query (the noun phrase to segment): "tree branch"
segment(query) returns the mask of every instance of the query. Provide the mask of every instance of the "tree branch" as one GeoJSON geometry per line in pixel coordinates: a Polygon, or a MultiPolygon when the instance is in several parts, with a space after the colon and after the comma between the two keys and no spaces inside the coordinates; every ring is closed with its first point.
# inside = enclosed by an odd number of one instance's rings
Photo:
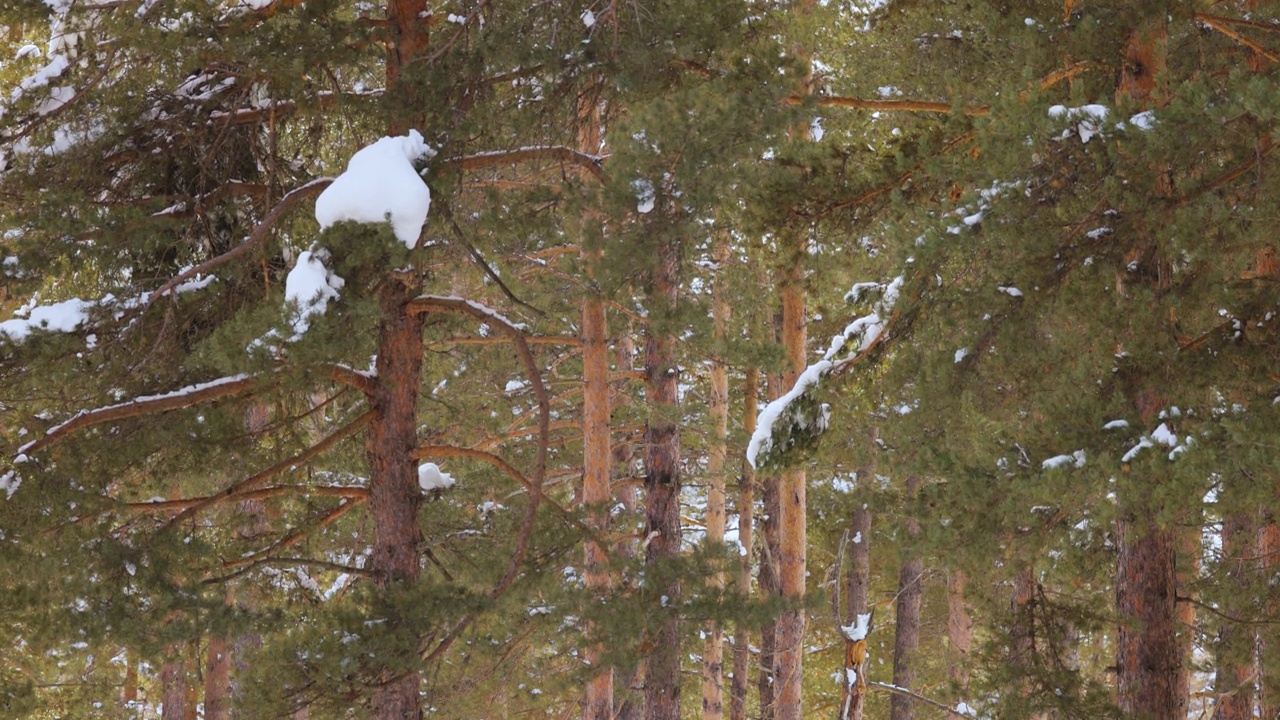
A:
{"type": "Polygon", "coordinates": [[[1231,29],[1227,25],[1229,19],[1203,13],[1197,12],[1193,14],[1193,19],[1225,35],[1235,41],[1247,47],[1272,62],[1280,62],[1280,57],[1272,53],[1256,42],[1231,29]]]}
{"type": "Polygon", "coordinates": [[[607,182],[602,165],[608,156],[584,153],[565,146],[536,146],[510,150],[488,151],[444,160],[442,165],[456,167],[463,171],[477,170],[495,167],[504,167],[532,162],[555,161],[565,165],[573,165],[586,170],[600,182],[607,182]]]}
{"type": "Polygon", "coordinates": [[[183,510],[199,505],[204,507],[227,501],[250,500],[259,500],[291,494],[346,498],[367,498],[368,488],[357,486],[326,486],[280,485],[248,490],[241,490],[230,493],[220,493],[216,495],[160,501],[125,503],[124,507],[134,511],[147,513],[183,510]]]}

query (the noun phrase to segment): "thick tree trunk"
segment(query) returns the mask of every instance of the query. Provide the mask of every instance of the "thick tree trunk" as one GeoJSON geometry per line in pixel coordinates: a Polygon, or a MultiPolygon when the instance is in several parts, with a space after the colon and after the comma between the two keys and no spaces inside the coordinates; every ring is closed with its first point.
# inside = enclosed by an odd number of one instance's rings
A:
{"type": "MultiPolygon", "coordinates": [[[[870,552],[869,544],[871,524],[871,513],[865,504],[860,504],[852,514],[850,531],[852,535],[848,547],[849,567],[844,586],[847,609],[844,615],[845,623],[857,627],[859,616],[869,613],[870,552]]],[[[867,638],[862,638],[860,647],[857,641],[845,637],[846,650],[845,675],[841,704],[840,720],[862,720],[865,711],[867,652],[868,647],[867,638]]],[[[859,471],[859,479],[865,476],[859,471]]]]}
{"type": "MultiPolygon", "coordinates": [[[[1253,718],[1256,634],[1252,626],[1224,619],[1217,638],[1215,665],[1217,669],[1215,684],[1214,720],[1248,720],[1253,718]]],[[[1249,584],[1250,566],[1257,551],[1255,516],[1253,512],[1241,511],[1224,518],[1222,537],[1222,557],[1227,566],[1227,585],[1233,589],[1225,595],[1222,604],[1224,614],[1236,617],[1248,615],[1252,609],[1249,584]]]]}
{"type": "MultiPolygon", "coordinates": [[[[806,476],[802,469],[792,468],[782,473],[779,496],[779,551],[777,555],[779,590],[786,607],[778,618],[776,674],[777,683],[776,716],[779,720],[801,720],[805,616],[803,605],[806,588],[807,515],[806,476]]],[[[797,248],[785,275],[781,289],[782,309],[782,342],[788,357],[788,367],[782,379],[785,389],[793,387],[806,366],[806,328],[803,260],[807,243],[797,238],[797,248]]]]}
{"type": "Polygon", "coordinates": [[[1118,567],[1116,581],[1117,610],[1120,617],[1117,639],[1117,700],[1120,710],[1129,717],[1151,719],[1183,718],[1188,698],[1179,692],[1178,681],[1182,664],[1181,647],[1178,640],[1175,594],[1177,538],[1176,533],[1156,526],[1151,511],[1136,515],[1131,512],[1117,522],[1118,567]]]}
{"type": "MultiPolygon", "coordinates": [[[[406,304],[418,294],[416,286],[390,278],[380,290],[381,325],[379,329],[376,384],[370,401],[378,414],[367,435],[365,449],[370,471],[368,500],[374,527],[374,543],[367,565],[378,588],[393,591],[416,581],[420,572],[419,548],[422,538],[418,515],[421,499],[414,456],[418,440],[416,416],[422,361],[423,316],[406,313],[406,304]]],[[[395,667],[382,670],[372,701],[372,716],[378,720],[418,719],[420,712],[420,674],[416,668],[395,667]]]]}
{"type": "Polygon", "coordinates": [[[678,299],[679,257],[680,248],[672,241],[660,246],[652,273],[650,293],[652,311],[646,335],[645,360],[645,378],[649,415],[645,449],[646,525],[646,582],[651,583],[662,601],[652,612],[658,629],[649,636],[650,649],[646,657],[645,720],[680,720],[680,648],[679,623],[680,581],[669,564],[680,555],[681,533],[679,506],[680,485],[679,466],[680,458],[678,369],[675,351],[678,339],[670,330],[670,319],[678,299]]]}
{"type": "MultiPolygon", "coordinates": [[[[746,552],[740,556],[736,582],[738,593],[745,605],[751,597],[753,548],[755,478],[754,469],[744,458],[739,486],[738,515],[739,541],[746,552]]],[[[733,674],[730,695],[730,720],[746,720],[746,700],[748,691],[750,667],[750,646],[751,628],[748,623],[738,623],[735,629],[733,648],[733,674]]],[[[758,409],[758,370],[754,367],[749,367],[746,372],[743,394],[743,416],[744,434],[749,437],[755,432],[758,409]]]]}
{"type": "MultiPolygon", "coordinates": [[[[584,455],[582,497],[583,503],[588,509],[587,524],[598,533],[605,533],[608,523],[607,504],[610,498],[610,420],[608,374],[609,370],[605,305],[599,297],[590,296],[583,300],[583,322],[582,327],[584,394],[582,422],[584,455]]],[[[601,650],[594,632],[588,631],[589,644],[585,654],[595,673],[588,681],[585,691],[583,714],[584,720],[609,720],[613,713],[613,678],[611,669],[600,665],[601,650]]],[[[585,585],[594,598],[599,598],[609,590],[610,580],[605,564],[605,550],[597,543],[589,538],[585,544],[584,573],[585,585]]]]}
{"type": "MultiPolygon", "coordinates": [[[[708,410],[712,425],[707,454],[707,477],[706,540],[713,547],[719,547],[724,541],[726,518],[726,484],[725,471],[728,445],[728,367],[718,351],[711,361],[709,405],[708,410]]],[[[720,623],[713,621],[708,628],[703,652],[702,683],[702,707],[704,720],[721,720],[723,713],[723,630],[720,623]]],[[[714,336],[719,346],[726,338],[726,327],[730,314],[724,279],[729,257],[727,241],[722,237],[717,239],[714,254],[721,273],[713,288],[712,311],[714,326],[714,336]]],[[[720,570],[712,575],[710,582],[714,588],[724,588],[725,574],[720,570]]]]}
{"type": "MultiPolygon", "coordinates": [[[[900,569],[898,597],[896,603],[896,616],[893,673],[893,685],[911,690],[915,683],[917,656],[920,637],[920,615],[922,595],[923,559],[913,547],[905,547],[903,553],[903,561],[900,569]]],[[[890,720],[911,720],[914,716],[914,700],[906,695],[895,693],[891,696],[890,720]]],[[[905,522],[906,535],[905,542],[910,546],[920,534],[919,522],[913,518],[908,518],[905,522]]],[[[908,477],[906,490],[908,499],[914,499],[921,483],[919,477],[908,477]]]]}
{"type": "Polygon", "coordinates": [[[208,643],[206,665],[205,664],[204,714],[205,720],[230,720],[230,687],[231,647],[226,638],[219,636],[211,636],[208,643]]]}
{"type": "Polygon", "coordinates": [[[166,648],[166,658],[160,670],[162,704],[161,720],[185,720],[187,703],[187,679],[184,664],[184,648],[180,645],[173,645],[166,648]]]}

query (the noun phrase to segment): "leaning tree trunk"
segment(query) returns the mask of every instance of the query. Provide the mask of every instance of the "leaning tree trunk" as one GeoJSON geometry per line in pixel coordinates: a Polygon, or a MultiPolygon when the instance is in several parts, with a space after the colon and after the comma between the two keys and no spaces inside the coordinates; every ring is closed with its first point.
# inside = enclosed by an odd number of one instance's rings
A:
{"type": "MultiPolygon", "coordinates": [[[[913,517],[908,517],[905,523],[906,539],[899,579],[899,589],[897,598],[893,671],[893,685],[910,690],[915,685],[917,657],[920,637],[920,616],[922,593],[923,559],[917,550],[909,546],[914,544],[921,531],[918,521],[913,517]]],[[[894,692],[890,702],[890,720],[911,720],[914,716],[914,699],[907,695],[894,692]]],[[[919,477],[908,477],[906,490],[908,499],[914,499],[921,483],[919,477]]]]}
{"type": "Polygon", "coordinates": [[[657,628],[648,639],[650,647],[646,660],[645,695],[645,720],[680,720],[680,656],[679,617],[680,582],[671,566],[681,551],[681,530],[679,508],[680,482],[679,470],[680,454],[678,382],[678,367],[675,351],[678,340],[671,328],[671,320],[678,298],[679,246],[673,241],[665,241],[659,248],[651,279],[650,298],[653,306],[646,334],[645,361],[645,380],[649,414],[645,451],[646,525],[646,580],[664,600],[652,610],[657,628]]]}
{"type": "MultiPolygon", "coordinates": [[[[754,494],[755,478],[754,469],[744,458],[739,485],[738,510],[739,541],[745,551],[740,555],[736,585],[738,593],[744,605],[748,603],[751,595],[754,522],[754,494]]],[[[737,622],[735,629],[733,648],[733,671],[730,695],[730,720],[746,720],[746,701],[748,690],[750,666],[750,646],[751,628],[749,623],[737,622]]],[[[745,435],[749,437],[754,434],[758,409],[758,369],[750,366],[746,371],[743,393],[744,400],[742,414],[745,435]]]]}

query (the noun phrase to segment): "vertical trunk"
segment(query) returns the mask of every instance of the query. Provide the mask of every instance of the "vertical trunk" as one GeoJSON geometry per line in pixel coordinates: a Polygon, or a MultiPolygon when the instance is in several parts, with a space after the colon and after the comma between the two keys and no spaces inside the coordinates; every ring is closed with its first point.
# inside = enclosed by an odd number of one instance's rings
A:
{"type": "MultiPolygon", "coordinates": [[[[418,294],[417,281],[388,277],[379,291],[379,320],[376,367],[376,383],[369,400],[377,415],[366,435],[365,451],[369,469],[369,505],[374,527],[374,540],[367,566],[378,589],[394,592],[417,581],[420,570],[419,546],[422,538],[417,518],[421,500],[413,452],[417,445],[417,401],[421,381],[423,318],[406,312],[406,304],[418,294]]],[[[385,84],[392,106],[389,125],[391,134],[402,134],[412,127],[419,111],[414,83],[403,77],[403,72],[427,50],[430,11],[425,0],[388,0],[385,84]]],[[[392,660],[381,670],[371,703],[371,716],[377,720],[401,720],[421,717],[420,678],[416,655],[392,660]]]]}
{"type": "Polygon", "coordinates": [[[658,629],[649,639],[652,647],[647,657],[645,687],[645,720],[678,720],[680,716],[680,696],[679,579],[670,564],[680,554],[681,534],[679,507],[680,483],[679,471],[680,453],[678,383],[678,369],[676,355],[677,338],[670,327],[678,296],[679,246],[668,240],[660,246],[651,278],[650,298],[653,306],[646,335],[645,360],[645,379],[649,416],[645,450],[646,524],[646,579],[663,599],[660,607],[653,609],[658,629]]]}
{"type": "Polygon", "coordinates": [[[1177,692],[1184,697],[1191,698],[1191,669],[1194,662],[1196,627],[1196,606],[1192,601],[1201,568],[1200,557],[1202,550],[1202,514],[1198,510],[1196,520],[1178,531],[1180,549],[1176,564],[1177,596],[1188,598],[1177,603],[1176,607],[1182,662],[1178,678],[1177,692]]]}
{"type": "MultiPolygon", "coordinates": [[[[606,316],[604,302],[598,297],[592,296],[584,299],[582,331],[583,354],[584,398],[582,422],[584,454],[582,500],[588,510],[587,523],[594,531],[602,533],[607,529],[608,517],[607,504],[610,498],[610,431],[606,316]]],[[[588,680],[585,692],[583,716],[585,720],[607,720],[613,716],[613,680],[611,668],[600,666],[601,649],[594,632],[589,629],[586,657],[596,674],[588,680]]],[[[603,547],[588,538],[585,544],[584,572],[585,584],[593,598],[604,596],[610,585],[603,547]]]]}
{"type": "Polygon", "coordinates": [[[125,657],[126,666],[124,684],[122,690],[122,703],[126,705],[137,701],[138,691],[138,685],[137,662],[136,656],[131,650],[126,650],[125,657]]]}
{"type": "Polygon", "coordinates": [[[1116,582],[1117,610],[1121,620],[1117,635],[1117,699],[1120,710],[1128,716],[1138,718],[1179,718],[1185,715],[1187,697],[1179,693],[1178,682],[1182,664],[1181,647],[1177,639],[1175,596],[1176,578],[1175,573],[1177,538],[1175,533],[1156,526],[1151,511],[1137,516],[1131,512],[1117,522],[1118,565],[1116,582]]]}
{"type": "MultiPolygon", "coordinates": [[[[779,590],[786,607],[779,616],[777,632],[777,691],[776,704],[778,720],[801,720],[805,614],[803,608],[805,591],[807,539],[806,534],[806,477],[803,469],[793,468],[782,473],[779,496],[779,551],[777,557],[779,590]]],[[[793,387],[806,366],[805,298],[803,284],[803,261],[807,244],[798,238],[796,251],[786,272],[781,290],[783,345],[788,357],[788,366],[783,378],[784,388],[793,387]]]]}
{"type": "MultiPolygon", "coordinates": [[[[1260,627],[1259,650],[1259,675],[1261,688],[1259,702],[1262,718],[1280,718],[1280,632],[1273,623],[1260,627]]],[[[1272,512],[1263,512],[1262,528],[1259,533],[1260,575],[1259,581],[1264,587],[1273,588],[1280,584],[1280,527],[1276,524],[1272,512]]],[[[1269,592],[1264,602],[1262,610],[1265,617],[1273,618],[1280,615],[1280,597],[1274,592],[1269,592]]]]}
{"type": "MultiPolygon", "coordinates": [[[[848,624],[857,627],[859,623],[859,616],[867,615],[869,611],[870,554],[869,549],[871,514],[866,505],[862,504],[855,509],[852,516],[850,530],[852,534],[848,551],[850,564],[844,587],[847,607],[844,617],[848,624]]],[[[862,720],[865,709],[867,653],[867,642],[865,637],[851,639],[846,632],[845,642],[846,650],[845,675],[840,716],[842,720],[862,720]]],[[[859,477],[865,477],[861,471],[859,477]]]]}
{"type": "Polygon", "coordinates": [[[171,645],[166,650],[166,656],[160,672],[162,703],[162,709],[161,720],[186,720],[187,693],[186,674],[184,664],[184,648],[180,645],[171,645]]]}
{"type": "MultiPolygon", "coordinates": [[[[643,664],[625,674],[616,676],[614,686],[614,720],[640,720],[643,714],[643,703],[639,692],[642,688],[644,673],[643,664]]],[[[615,444],[612,449],[611,456],[614,472],[626,480],[618,485],[617,497],[630,514],[636,510],[638,502],[637,488],[632,479],[638,474],[636,446],[629,441],[615,444]]],[[[630,371],[635,367],[636,352],[632,324],[628,323],[626,330],[619,334],[615,349],[615,362],[620,371],[630,371]]],[[[631,401],[624,386],[629,380],[620,380],[615,383],[613,407],[617,408],[629,406],[631,401]]],[[[630,558],[635,557],[637,545],[636,541],[626,536],[614,547],[619,556],[630,558]]]]}
{"type": "MultiPolygon", "coordinates": [[[[893,685],[910,690],[915,683],[917,654],[920,636],[920,616],[922,593],[923,559],[912,546],[920,533],[919,521],[909,517],[905,522],[906,538],[902,564],[900,569],[899,588],[896,604],[896,616],[893,673],[893,685]]],[[[891,699],[890,714],[891,720],[911,720],[914,716],[914,700],[906,695],[895,693],[891,699]]],[[[918,477],[910,477],[907,481],[907,497],[909,501],[915,498],[921,482],[918,477]]]]}
{"type": "MultiPolygon", "coordinates": [[[[751,594],[751,572],[753,548],[754,498],[755,469],[743,459],[739,490],[738,509],[739,540],[746,553],[740,556],[736,581],[738,592],[744,603],[748,602],[751,594]]],[[[746,703],[750,658],[750,639],[751,629],[748,623],[737,623],[733,647],[733,673],[730,697],[730,720],[746,720],[746,703]]],[[[757,415],[758,371],[754,366],[746,370],[744,389],[743,421],[745,435],[749,437],[754,433],[757,415]]]]}
{"type": "MultiPolygon", "coordinates": [[[[1250,625],[1232,622],[1224,618],[1217,639],[1215,663],[1217,669],[1215,688],[1214,720],[1246,720],[1253,718],[1256,634],[1250,625]]],[[[1241,511],[1224,518],[1222,537],[1222,557],[1227,566],[1227,584],[1230,589],[1223,597],[1223,614],[1237,617],[1251,613],[1249,570],[1250,560],[1256,553],[1256,524],[1253,512],[1241,511]]]]}
{"type": "MultiPolygon", "coordinates": [[[[758,576],[759,593],[768,599],[779,596],[778,564],[777,560],[779,552],[780,478],[774,474],[763,479],[761,484],[762,510],[759,525],[762,537],[761,554],[758,576]]],[[[777,623],[775,619],[769,619],[761,628],[758,688],[761,720],[774,720],[776,705],[777,623]]],[[[771,375],[767,378],[768,396],[772,401],[783,393],[780,379],[771,375]]]]}
{"type": "Polygon", "coordinates": [[[965,598],[967,578],[963,571],[953,570],[948,579],[947,591],[948,605],[947,630],[948,642],[953,654],[948,668],[948,677],[962,692],[967,689],[969,678],[969,663],[973,639],[973,624],[965,598]]]}
{"type": "Polygon", "coordinates": [[[205,720],[230,720],[230,681],[231,651],[230,644],[225,637],[215,635],[210,637],[205,668],[205,679],[204,702],[205,720]]]}
{"type": "MultiPolygon", "coordinates": [[[[1011,601],[1010,663],[1024,677],[1019,688],[1019,700],[1036,706],[1038,695],[1042,689],[1042,669],[1040,653],[1045,649],[1041,645],[1048,640],[1039,635],[1037,622],[1039,589],[1034,566],[1028,565],[1019,569],[1014,577],[1011,601]]],[[[1028,715],[1031,720],[1044,720],[1047,716],[1041,712],[1035,712],[1028,715]]]]}
{"type": "MultiPolygon", "coordinates": [[[[712,311],[717,349],[711,361],[709,406],[708,410],[712,426],[708,447],[707,468],[708,491],[706,514],[706,540],[714,549],[723,544],[725,532],[725,472],[728,437],[728,368],[719,348],[725,340],[726,328],[730,312],[725,287],[728,258],[728,244],[724,237],[719,237],[713,254],[720,274],[713,288],[712,311]]],[[[713,621],[708,629],[703,654],[702,708],[704,720],[721,720],[723,712],[723,630],[719,623],[713,621]]],[[[726,574],[719,570],[709,579],[714,588],[724,588],[726,574]]]]}
{"type": "MultiPolygon", "coordinates": [[[[415,286],[391,280],[380,291],[381,322],[376,363],[377,381],[370,402],[379,413],[366,436],[366,454],[370,468],[369,499],[374,528],[374,543],[367,565],[379,590],[393,591],[413,583],[420,576],[419,547],[422,538],[418,518],[421,497],[413,455],[417,442],[416,410],[421,373],[423,319],[406,312],[406,304],[417,294],[415,286]]],[[[414,666],[383,668],[372,701],[372,715],[379,720],[419,717],[420,710],[420,674],[414,666]]],[[[402,658],[411,664],[416,658],[402,658]]]]}

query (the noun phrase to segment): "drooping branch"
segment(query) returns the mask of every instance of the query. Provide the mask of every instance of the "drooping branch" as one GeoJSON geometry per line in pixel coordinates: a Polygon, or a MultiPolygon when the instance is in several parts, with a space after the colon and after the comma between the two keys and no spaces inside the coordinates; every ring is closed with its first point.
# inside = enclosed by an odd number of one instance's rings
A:
{"type": "Polygon", "coordinates": [[[195,503],[181,512],[167,524],[171,526],[188,519],[214,504],[240,493],[257,488],[272,477],[291,470],[310,461],[360,430],[376,416],[376,411],[369,410],[301,453],[281,461],[253,475],[233,483],[218,493],[195,503]]]}
{"type": "Polygon", "coordinates": [[[80,412],[70,419],[50,428],[43,437],[20,448],[19,454],[29,454],[43,451],[79,430],[110,422],[136,417],[159,414],[241,394],[258,386],[261,382],[258,377],[238,375],[223,378],[159,395],[139,397],[131,401],[80,412]]]}
{"type": "Polygon", "coordinates": [[[490,322],[509,335],[516,346],[534,392],[539,408],[537,453],[534,472],[530,482],[530,498],[521,526],[516,549],[503,576],[491,591],[492,598],[501,595],[514,581],[530,543],[537,509],[542,498],[542,486],[545,478],[550,430],[551,403],[539,369],[521,328],[498,312],[481,304],[458,297],[423,295],[411,301],[406,309],[412,313],[445,312],[469,316],[484,322],[490,322]]]}

